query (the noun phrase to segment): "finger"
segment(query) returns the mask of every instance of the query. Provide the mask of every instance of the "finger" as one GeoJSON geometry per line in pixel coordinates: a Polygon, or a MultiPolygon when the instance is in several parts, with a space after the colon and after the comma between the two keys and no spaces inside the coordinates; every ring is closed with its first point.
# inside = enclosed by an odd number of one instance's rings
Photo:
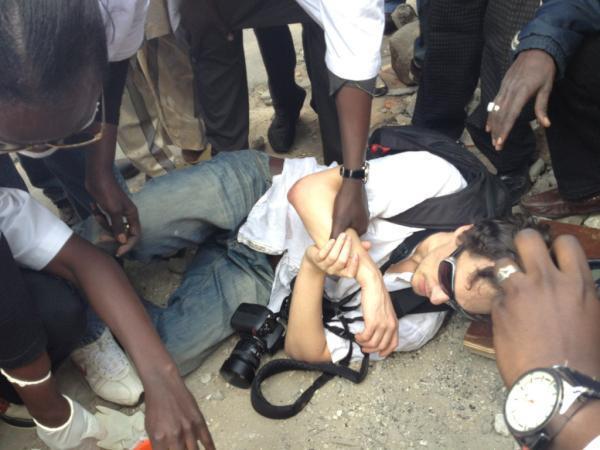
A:
{"type": "Polygon", "coordinates": [[[199,450],[198,442],[198,438],[196,436],[196,432],[195,430],[191,430],[186,434],[185,441],[185,449],[188,450],[199,450]]]}
{"type": "Polygon", "coordinates": [[[175,434],[171,435],[169,439],[168,440],[168,450],[186,450],[186,445],[183,432],[178,432],[175,434]]]}
{"type": "Polygon", "coordinates": [[[391,346],[393,339],[394,335],[397,335],[397,333],[388,331],[384,335],[379,345],[379,346],[382,350],[379,352],[382,357],[387,357],[396,348],[391,346]]]}
{"type": "Polygon", "coordinates": [[[561,235],[553,242],[553,251],[559,268],[562,272],[582,279],[585,284],[594,285],[593,277],[588,264],[587,259],[583,250],[577,239],[573,236],[567,235],[561,235]]]}
{"type": "Polygon", "coordinates": [[[93,203],[89,206],[91,206],[91,210],[92,214],[97,222],[104,230],[109,231],[112,233],[112,230],[105,214],[101,212],[97,205],[93,203]]]}
{"type": "Polygon", "coordinates": [[[335,239],[329,239],[326,243],[319,251],[317,255],[319,262],[323,261],[327,257],[336,241],[335,239]]]}
{"type": "Polygon", "coordinates": [[[343,247],[346,239],[346,233],[341,233],[336,240],[333,247],[329,253],[326,258],[326,262],[330,267],[337,261],[343,247]]]}
{"type": "Polygon", "coordinates": [[[518,116],[519,116],[526,101],[526,95],[521,91],[516,96],[508,101],[503,99],[499,104],[500,108],[498,111],[492,113],[494,116],[494,126],[491,131],[492,135],[492,141],[496,150],[501,150],[518,116]]]}
{"type": "Polygon", "coordinates": [[[113,234],[118,242],[121,244],[126,244],[127,240],[127,233],[125,229],[125,223],[123,219],[125,217],[120,213],[114,213],[110,215],[111,223],[111,227],[113,234]]]}
{"type": "Polygon", "coordinates": [[[551,124],[549,119],[547,115],[547,109],[552,86],[551,84],[546,84],[537,94],[534,108],[536,117],[539,124],[544,127],[548,128],[551,124]]]}
{"type": "Polygon", "coordinates": [[[529,275],[538,275],[556,270],[556,268],[550,257],[548,249],[540,233],[532,229],[526,229],[519,232],[515,237],[514,241],[523,271],[529,275]]]}
{"type": "Polygon", "coordinates": [[[352,241],[348,236],[344,242],[341,250],[336,262],[335,261],[334,267],[336,270],[340,270],[344,269],[348,265],[351,253],[352,247],[352,241]]]}
{"type": "Polygon", "coordinates": [[[366,326],[364,331],[360,333],[355,334],[355,338],[357,343],[362,347],[363,346],[371,339],[375,332],[375,327],[372,327],[366,326]]]}
{"type": "Polygon", "coordinates": [[[377,329],[371,338],[363,345],[366,347],[376,349],[374,350],[378,352],[382,350],[381,346],[380,345],[382,339],[384,335],[384,331],[380,329],[377,329]]]}
{"type": "Polygon", "coordinates": [[[215,450],[215,445],[209,430],[203,417],[201,417],[201,423],[197,427],[196,435],[199,439],[205,450],[215,450]]]}
{"type": "Polygon", "coordinates": [[[503,291],[504,296],[497,298],[503,301],[505,297],[510,297],[518,291],[518,286],[525,276],[519,268],[517,263],[513,260],[509,258],[502,258],[495,262],[494,270],[496,278],[496,280],[503,291]]]}
{"type": "Polygon", "coordinates": [[[150,437],[152,450],[168,450],[168,444],[167,444],[165,439],[163,438],[156,438],[150,437]]]}
{"type": "Polygon", "coordinates": [[[370,241],[361,241],[361,246],[367,251],[371,249],[372,245],[370,241]]]}

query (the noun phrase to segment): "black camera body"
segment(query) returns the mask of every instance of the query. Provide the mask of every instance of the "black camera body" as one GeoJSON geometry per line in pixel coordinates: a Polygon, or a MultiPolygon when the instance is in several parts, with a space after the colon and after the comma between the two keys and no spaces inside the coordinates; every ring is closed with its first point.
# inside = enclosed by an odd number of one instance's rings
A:
{"type": "Polygon", "coordinates": [[[232,328],[239,333],[240,339],[233,350],[231,355],[223,364],[220,370],[221,375],[232,385],[242,388],[249,388],[254,378],[262,357],[265,353],[272,354],[283,348],[285,332],[285,326],[279,314],[274,313],[266,307],[258,304],[242,303],[238,307],[231,319],[230,323],[232,328]]]}

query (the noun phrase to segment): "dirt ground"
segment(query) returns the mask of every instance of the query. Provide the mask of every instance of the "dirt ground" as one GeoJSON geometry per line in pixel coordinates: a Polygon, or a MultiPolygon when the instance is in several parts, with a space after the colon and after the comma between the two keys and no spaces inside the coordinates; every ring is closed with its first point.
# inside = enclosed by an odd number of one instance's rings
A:
{"type": "MultiPolygon", "coordinates": [[[[295,418],[279,421],[266,419],[255,413],[250,404],[249,392],[229,386],[218,374],[219,367],[231,351],[237,339],[232,336],[197,370],[186,379],[188,385],[198,400],[218,448],[235,450],[316,449],[404,449],[408,448],[512,450],[517,447],[499,419],[505,392],[493,361],[470,353],[461,344],[468,322],[454,316],[434,340],[419,351],[394,355],[384,361],[372,364],[366,380],[360,386],[341,380],[334,380],[321,389],[307,408],[295,418]]],[[[246,41],[251,97],[251,142],[256,147],[266,140],[266,133],[272,114],[266,81],[259,53],[251,33],[246,33],[246,41]]],[[[126,268],[140,294],[158,303],[163,302],[179,282],[185,263],[183,259],[157,262],[147,265],[128,263],[126,268]]],[[[382,124],[405,124],[410,121],[415,95],[403,97],[387,97],[375,99],[372,118],[373,128],[382,124]]],[[[298,128],[298,135],[292,156],[319,155],[321,151],[316,116],[306,100],[298,128]]],[[[265,386],[266,395],[277,402],[289,401],[310,384],[314,376],[295,372],[273,378],[265,386]]],[[[66,363],[58,373],[63,390],[91,409],[97,404],[105,404],[94,396],[70,363],[66,363]]],[[[19,430],[0,423],[0,450],[45,449],[32,430],[19,430]]],[[[310,88],[303,62],[299,26],[294,26],[293,30],[298,56],[297,83],[306,88],[310,88]]],[[[383,46],[385,79],[392,83],[387,45],[383,46]]],[[[553,183],[551,173],[545,173],[536,184],[536,189],[546,188],[553,183]]],[[[567,220],[580,223],[585,219],[580,217],[567,220]]],[[[123,408],[124,413],[132,413],[133,409],[123,408]]]]}

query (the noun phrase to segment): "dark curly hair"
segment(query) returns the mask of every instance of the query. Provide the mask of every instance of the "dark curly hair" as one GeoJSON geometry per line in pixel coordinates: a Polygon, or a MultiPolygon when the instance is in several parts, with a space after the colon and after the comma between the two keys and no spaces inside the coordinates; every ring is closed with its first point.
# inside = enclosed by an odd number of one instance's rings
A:
{"type": "MultiPolygon", "coordinates": [[[[505,256],[518,261],[518,257],[514,243],[514,239],[517,233],[523,229],[530,228],[539,232],[542,236],[548,248],[550,248],[551,240],[549,233],[549,228],[547,225],[538,223],[533,217],[522,214],[516,214],[499,219],[488,219],[477,222],[469,229],[463,233],[458,238],[459,242],[463,249],[473,255],[485,257],[495,261],[505,256]]],[[[494,281],[494,274],[493,267],[481,270],[474,274],[474,278],[486,278],[494,281]]]]}

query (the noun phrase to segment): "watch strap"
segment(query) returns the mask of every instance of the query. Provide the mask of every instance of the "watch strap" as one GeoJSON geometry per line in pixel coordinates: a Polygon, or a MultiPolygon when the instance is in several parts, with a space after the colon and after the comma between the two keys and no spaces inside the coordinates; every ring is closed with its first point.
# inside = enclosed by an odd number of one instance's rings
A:
{"type": "Polygon", "coordinates": [[[365,162],[360,168],[356,169],[350,169],[346,168],[342,165],[340,168],[340,175],[344,178],[354,179],[359,180],[366,182],[368,178],[369,163],[365,162]]]}

